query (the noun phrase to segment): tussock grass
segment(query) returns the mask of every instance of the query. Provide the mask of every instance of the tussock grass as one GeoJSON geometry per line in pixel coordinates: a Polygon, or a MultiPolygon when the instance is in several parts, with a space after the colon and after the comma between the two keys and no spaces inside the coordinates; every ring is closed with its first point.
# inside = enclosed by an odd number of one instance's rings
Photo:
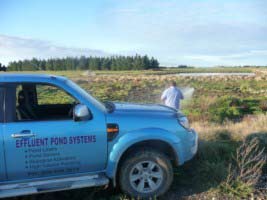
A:
{"type": "Polygon", "coordinates": [[[190,163],[189,169],[192,170],[194,166],[194,171],[191,175],[197,179],[191,182],[196,183],[196,191],[203,192],[211,198],[222,195],[224,199],[232,199],[247,198],[253,194],[255,190],[255,185],[262,174],[266,172],[267,165],[266,161],[267,151],[267,115],[259,115],[247,117],[242,121],[238,123],[234,123],[229,121],[222,124],[217,124],[205,122],[204,123],[198,122],[193,124],[194,128],[199,132],[200,138],[200,144],[198,153],[194,161],[190,163]],[[203,185],[200,188],[199,185],[203,185]]]}
{"type": "Polygon", "coordinates": [[[224,122],[226,123],[221,124],[206,122],[198,122],[192,123],[192,127],[196,129],[199,134],[201,139],[212,140],[227,140],[231,139],[236,141],[240,141],[253,134],[253,135],[258,134],[259,137],[263,137],[261,133],[266,133],[267,135],[267,115],[256,115],[252,116],[248,116],[244,118],[241,122],[235,123],[230,121],[224,122]]]}

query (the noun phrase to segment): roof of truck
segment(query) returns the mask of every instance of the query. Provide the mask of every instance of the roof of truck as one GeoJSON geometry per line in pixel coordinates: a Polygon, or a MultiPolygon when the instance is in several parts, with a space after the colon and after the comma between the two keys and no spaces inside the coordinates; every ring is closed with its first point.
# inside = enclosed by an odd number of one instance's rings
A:
{"type": "Polygon", "coordinates": [[[66,80],[66,78],[62,76],[51,75],[43,74],[23,74],[4,73],[0,74],[0,82],[30,82],[47,81],[52,79],[63,80],[61,81],[66,80]]]}

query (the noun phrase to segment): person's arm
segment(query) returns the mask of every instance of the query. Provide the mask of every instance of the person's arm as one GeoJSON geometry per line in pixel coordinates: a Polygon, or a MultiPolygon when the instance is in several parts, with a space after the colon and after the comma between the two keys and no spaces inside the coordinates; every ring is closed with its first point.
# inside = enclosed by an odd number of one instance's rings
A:
{"type": "Polygon", "coordinates": [[[166,95],[167,91],[166,89],[162,94],[161,97],[161,99],[164,103],[167,97],[166,95]]]}

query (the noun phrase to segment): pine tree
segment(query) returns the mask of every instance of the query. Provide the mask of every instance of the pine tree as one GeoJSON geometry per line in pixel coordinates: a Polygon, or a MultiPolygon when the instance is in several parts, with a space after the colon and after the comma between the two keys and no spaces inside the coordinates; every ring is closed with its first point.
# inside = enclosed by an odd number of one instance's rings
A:
{"type": "Polygon", "coordinates": [[[47,70],[84,70],[88,69],[93,70],[139,70],[154,69],[159,67],[158,61],[152,57],[151,60],[147,55],[141,56],[136,54],[135,56],[123,56],[101,57],[88,57],[82,56],[78,58],[77,57],[57,58],[50,59],[46,60],[42,60],[34,58],[30,60],[15,61],[8,64],[8,70],[19,71],[24,71],[47,70]]]}

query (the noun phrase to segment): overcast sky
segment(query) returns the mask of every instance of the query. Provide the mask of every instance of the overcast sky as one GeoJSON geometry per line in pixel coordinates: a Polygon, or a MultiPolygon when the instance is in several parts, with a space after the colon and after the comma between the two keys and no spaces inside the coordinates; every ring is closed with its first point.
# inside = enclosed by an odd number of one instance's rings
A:
{"type": "Polygon", "coordinates": [[[200,66],[231,65],[267,65],[267,0],[175,0],[84,0],[0,0],[0,62],[6,64],[10,61],[15,60],[35,57],[40,58],[63,57],[68,56],[93,55],[100,56],[145,54],[156,57],[161,65],[174,66],[181,64],[200,66]]]}

